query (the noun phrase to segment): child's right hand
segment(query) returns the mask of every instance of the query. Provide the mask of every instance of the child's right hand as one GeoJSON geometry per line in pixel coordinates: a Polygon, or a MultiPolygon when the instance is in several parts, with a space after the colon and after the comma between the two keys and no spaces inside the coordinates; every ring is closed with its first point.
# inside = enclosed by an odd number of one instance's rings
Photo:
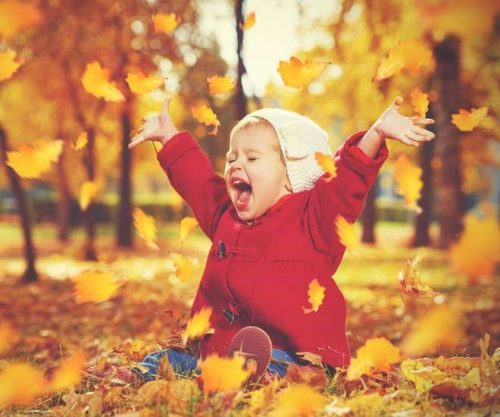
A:
{"type": "Polygon", "coordinates": [[[179,132],[172,121],[169,111],[169,105],[172,98],[167,98],[163,103],[161,112],[158,114],[145,117],[145,123],[140,127],[139,132],[132,140],[127,147],[131,149],[143,142],[148,141],[158,141],[164,144],[179,132]]]}

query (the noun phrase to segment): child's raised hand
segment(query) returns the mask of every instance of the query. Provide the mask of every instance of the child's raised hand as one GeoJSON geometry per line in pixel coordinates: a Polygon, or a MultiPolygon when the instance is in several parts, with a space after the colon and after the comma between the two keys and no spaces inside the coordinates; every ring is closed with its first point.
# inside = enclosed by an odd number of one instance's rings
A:
{"type": "Polygon", "coordinates": [[[169,105],[172,98],[167,98],[163,103],[161,112],[158,114],[145,117],[145,123],[140,127],[139,132],[132,140],[127,147],[131,149],[143,142],[148,141],[159,141],[163,144],[172,138],[178,131],[172,121],[169,111],[169,105]]]}
{"type": "Polygon", "coordinates": [[[399,112],[400,106],[403,102],[403,98],[398,96],[390,107],[389,106],[374,124],[373,127],[380,137],[385,138],[392,138],[408,145],[418,147],[420,142],[430,141],[435,137],[434,133],[417,125],[428,125],[434,123],[433,119],[418,116],[412,117],[408,117],[404,116],[399,112]]]}

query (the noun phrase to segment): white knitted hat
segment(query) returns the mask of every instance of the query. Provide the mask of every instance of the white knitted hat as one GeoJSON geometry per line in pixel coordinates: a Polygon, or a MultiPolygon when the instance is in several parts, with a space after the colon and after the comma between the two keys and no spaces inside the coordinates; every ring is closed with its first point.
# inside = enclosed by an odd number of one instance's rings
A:
{"type": "Polygon", "coordinates": [[[244,119],[251,117],[256,117],[264,119],[272,125],[276,132],[285,162],[288,178],[292,188],[292,192],[295,193],[311,189],[315,183],[324,173],[315,158],[315,151],[332,156],[332,153],[328,145],[328,134],[312,120],[295,112],[274,108],[263,108],[248,114],[244,119]]]}

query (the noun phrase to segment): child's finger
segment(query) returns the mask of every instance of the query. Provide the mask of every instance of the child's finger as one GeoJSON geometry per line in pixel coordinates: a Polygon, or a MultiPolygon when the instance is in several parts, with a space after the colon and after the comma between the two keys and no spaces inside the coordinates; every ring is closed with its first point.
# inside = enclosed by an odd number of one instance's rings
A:
{"type": "Polygon", "coordinates": [[[435,122],[434,119],[430,118],[427,118],[418,116],[415,116],[411,118],[413,123],[417,125],[427,125],[432,124],[435,122]]]}
{"type": "Polygon", "coordinates": [[[407,137],[406,134],[399,138],[403,143],[404,143],[411,146],[418,147],[419,145],[417,141],[414,141],[407,137]]]}
{"type": "Polygon", "coordinates": [[[145,141],[145,137],[144,137],[143,133],[138,133],[140,134],[136,135],[128,145],[128,149],[132,149],[141,143],[145,141]]]}
{"type": "Polygon", "coordinates": [[[413,132],[420,136],[419,140],[429,140],[435,137],[434,133],[430,131],[423,128],[417,127],[419,126],[414,126],[413,128],[413,132]]]}
{"type": "Polygon", "coordinates": [[[394,106],[398,108],[399,108],[399,107],[403,102],[404,101],[402,97],[401,96],[397,96],[394,101],[393,103],[393,107],[394,106]]]}
{"type": "Polygon", "coordinates": [[[417,142],[423,139],[417,135],[417,134],[411,131],[406,131],[403,136],[408,139],[412,141],[417,142]]]}
{"type": "Polygon", "coordinates": [[[168,115],[169,113],[169,106],[172,99],[172,97],[167,97],[163,102],[162,106],[161,113],[168,115]]]}

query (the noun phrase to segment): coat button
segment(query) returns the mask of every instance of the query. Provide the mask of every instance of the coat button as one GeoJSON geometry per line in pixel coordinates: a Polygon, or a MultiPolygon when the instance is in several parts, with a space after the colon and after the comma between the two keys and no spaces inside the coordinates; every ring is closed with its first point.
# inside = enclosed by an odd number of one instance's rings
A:
{"type": "Polygon", "coordinates": [[[218,241],[217,244],[218,250],[218,254],[219,258],[222,258],[226,256],[226,246],[224,242],[222,241],[218,241]]]}

